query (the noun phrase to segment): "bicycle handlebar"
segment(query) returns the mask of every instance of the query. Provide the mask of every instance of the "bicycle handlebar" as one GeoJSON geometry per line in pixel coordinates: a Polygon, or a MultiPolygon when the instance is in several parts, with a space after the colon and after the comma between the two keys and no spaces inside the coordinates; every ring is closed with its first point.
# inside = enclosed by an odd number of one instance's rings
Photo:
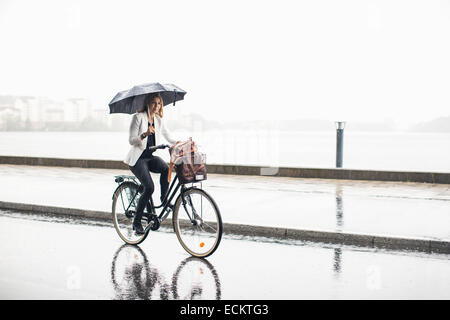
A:
{"type": "Polygon", "coordinates": [[[161,149],[170,148],[170,146],[166,144],[161,144],[157,146],[152,146],[147,149],[152,152],[153,152],[157,150],[157,149],[161,149]]]}

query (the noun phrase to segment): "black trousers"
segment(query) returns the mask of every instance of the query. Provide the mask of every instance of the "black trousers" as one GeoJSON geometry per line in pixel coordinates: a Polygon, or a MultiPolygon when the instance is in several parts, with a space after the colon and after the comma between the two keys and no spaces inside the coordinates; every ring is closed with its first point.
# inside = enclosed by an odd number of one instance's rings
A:
{"type": "Polygon", "coordinates": [[[154,173],[160,173],[161,197],[160,195],[161,203],[166,194],[169,186],[168,177],[169,166],[160,157],[152,155],[148,155],[145,151],[138,160],[134,166],[128,166],[132,172],[138,179],[144,187],[144,191],[139,200],[136,211],[136,216],[138,219],[142,217],[144,209],[146,205],[149,201],[154,191],[154,184],[150,174],[150,171],[154,173]]]}

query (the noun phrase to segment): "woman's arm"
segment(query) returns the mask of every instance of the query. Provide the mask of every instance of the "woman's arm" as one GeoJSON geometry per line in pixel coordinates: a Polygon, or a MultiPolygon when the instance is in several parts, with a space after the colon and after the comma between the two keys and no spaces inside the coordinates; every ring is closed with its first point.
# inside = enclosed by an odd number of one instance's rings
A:
{"type": "Polygon", "coordinates": [[[129,144],[132,145],[138,146],[142,146],[143,141],[139,135],[139,120],[137,114],[134,114],[131,120],[131,121],[129,129],[129,144]]]}

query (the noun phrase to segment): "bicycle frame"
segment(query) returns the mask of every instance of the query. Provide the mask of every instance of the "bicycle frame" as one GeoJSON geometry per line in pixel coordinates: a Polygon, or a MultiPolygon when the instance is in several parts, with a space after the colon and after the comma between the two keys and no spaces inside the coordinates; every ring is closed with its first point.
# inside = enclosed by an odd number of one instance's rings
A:
{"type": "Polygon", "coordinates": [[[176,174],[162,202],[159,206],[155,206],[153,200],[151,196],[149,201],[151,205],[152,210],[151,208],[153,214],[156,214],[155,209],[160,208],[164,205],[163,209],[162,209],[160,214],[158,217],[160,220],[160,222],[164,221],[166,217],[164,215],[169,205],[175,196],[179,188],[181,187],[181,191],[180,193],[184,192],[185,188],[184,184],[183,186],[178,180],[178,182],[173,192],[171,194],[171,190],[172,190],[175,184],[175,183],[178,179],[177,175],[176,174]]]}
{"type": "MultiPolygon", "coordinates": [[[[151,207],[152,214],[156,215],[155,209],[163,207],[158,217],[160,224],[167,218],[169,205],[172,201],[176,195],[177,192],[181,187],[180,196],[187,190],[196,187],[187,187],[183,184],[180,183],[177,175],[176,174],[162,202],[159,206],[155,206],[152,197],[150,197],[149,203],[151,207]],[[178,180],[178,183],[177,183],[175,187],[175,184],[178,180]],[[175,188],[172,193],[174,186],[175,188]]],[[[127,211],[129,210],[131,205],[133,204],[134,200],[142,187],[142,185],[138,183],[136,177],[126,176],[127,177],[121,176],[123,180],[120,182],[119,186],[123,183],[134,183],[138,187],[126,210],[127,211]],[[126,179],[126,182],[122,181],[126,179]]],[[[184,197],[182,197],[182,203],[189,218],[192,223],[195,223],[195,217],[196,213],[194,208],[194,217],[191,216],[186,208],[186,201],[184,197]]],[[[191,201],[190,196],[187,201],[191,201]]],[[[118,180],[115,181],[118,182],[118,180]]]]}

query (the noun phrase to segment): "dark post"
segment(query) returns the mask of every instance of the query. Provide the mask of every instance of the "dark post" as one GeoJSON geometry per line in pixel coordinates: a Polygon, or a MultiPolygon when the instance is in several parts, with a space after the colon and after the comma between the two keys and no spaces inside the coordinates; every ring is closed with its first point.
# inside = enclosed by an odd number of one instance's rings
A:
{"type": "Polygon", "coordinates": [[[336,123],[337,133],[337,140],[336,159],[336,167],[338,168],[342,168],[343,160],[343,139],[345,123],[346,122],[340,121],[336,122],[334,123],[336,123]]]}

